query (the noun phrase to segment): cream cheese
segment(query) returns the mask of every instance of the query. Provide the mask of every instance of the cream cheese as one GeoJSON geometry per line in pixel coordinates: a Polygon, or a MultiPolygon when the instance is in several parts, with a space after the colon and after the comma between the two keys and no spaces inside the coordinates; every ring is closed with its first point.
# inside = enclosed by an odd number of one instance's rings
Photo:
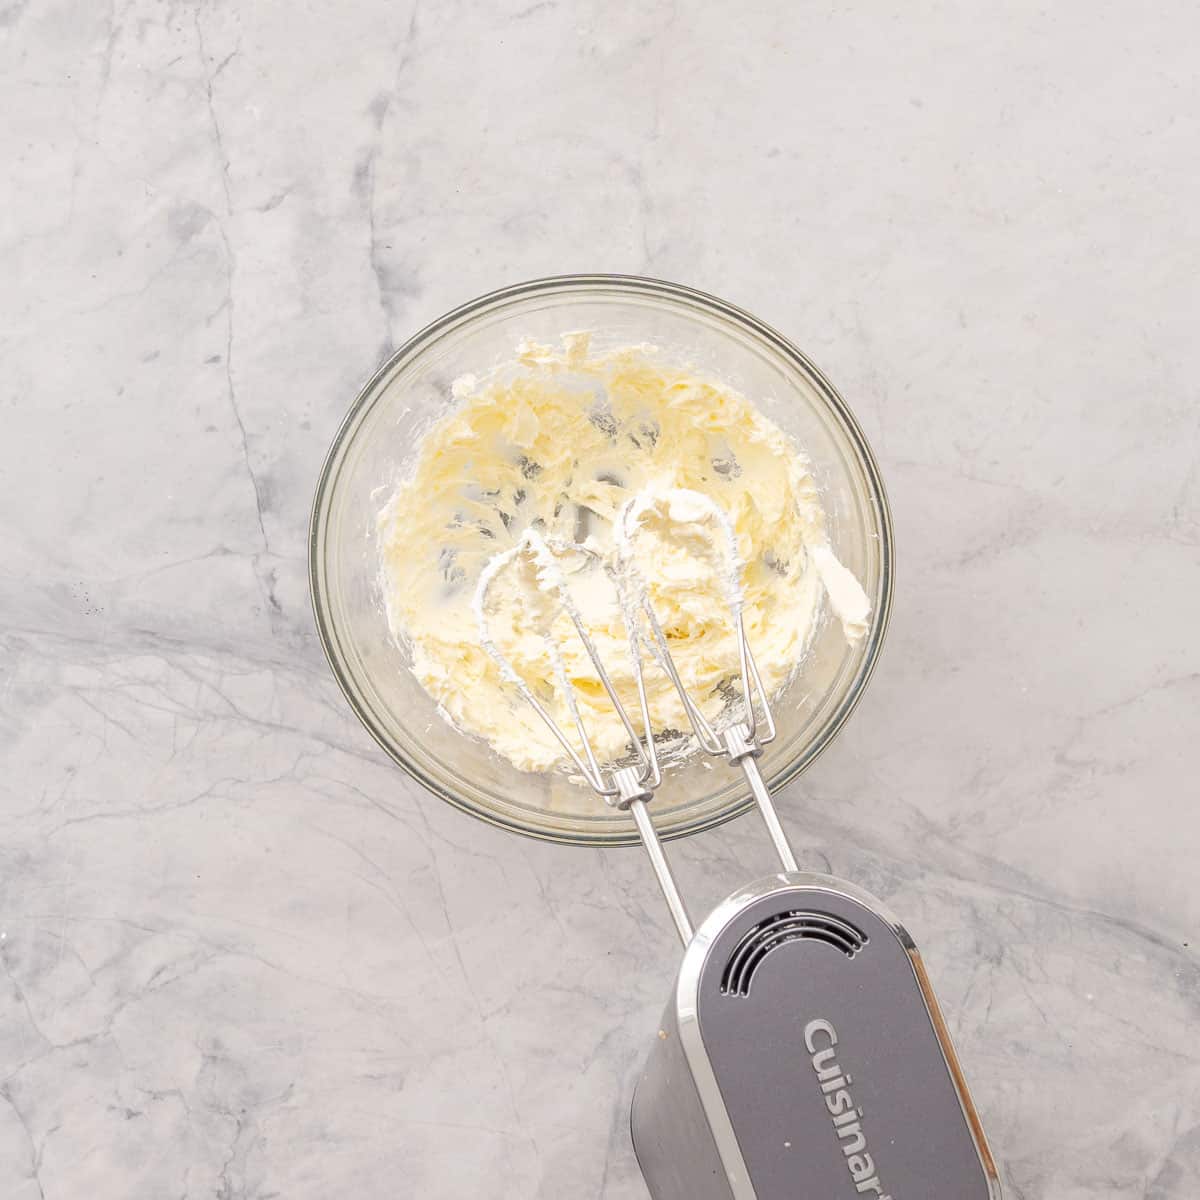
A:
{"type": "MultiPolygon", "coordinates": [[[[546,770],[565,760],[561,747],[504,673],[503,658],[566,730],[583,719],[601,757],[618,757],[628,744],[563,600],[568,596],[631,715],[638,711],[628,634],[614,578],[621,542],[666,635],[681,678],[707,717],[718,718],[738,662],[730,609],[739,605],[767,694],[775,694],[798,667],[824,598],[851,642],[869,629],[870,605],[862,587],[829,546],[818,491],[803,454],[793,441],[735,389],[686,366],[668,364],[649,346],[595,352],[586,333],[569,333],[559,348],[523,341],[513,363],[454,382],[457,408],[437,423],[420,443],[410,477],[400,484],[378,517],[381,579],[391,631],[411,652],[413,673],[455,727],[480,737],[521,770],[546,770]],[[487,601],[486,646],[474,597],[483,571],[492,571],[487,601]]],[[[650,659],[643,664],[654,729],[685,731],[687,716],[667,676],[650,659]]]]}

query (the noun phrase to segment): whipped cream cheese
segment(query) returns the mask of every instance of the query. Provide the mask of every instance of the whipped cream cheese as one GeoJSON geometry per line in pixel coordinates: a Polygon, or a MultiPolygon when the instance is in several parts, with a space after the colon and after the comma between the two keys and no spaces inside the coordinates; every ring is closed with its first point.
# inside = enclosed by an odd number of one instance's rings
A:
{"type": "MultiPolygon", "coordinates": [[[[481,737],[521,770],[546,770],[565,760],[564,750],[505,675],[506,662],[566,730],[582,718],[601,757],[619,757],[628,742],[570,618],[579,615],[630,714],[638,713],[631,650],[615,577],[634,579],[658,616],[683,681],[708,718],[719,719],[738,663],[731,609],[740,607],[764,686],[774,695],[796,670],[824,600],[852,643],[869,629],[870,604],[861,586],[829,547],[818,491],[800,448],[750,402],[727,384],[688,367],[665,362],[651,346],[595,351],[587,333],[569,333],[558,347],[522,342],[513,363],[454,381],[457,408],[435,424],[418,447],[415,464],[378,516],[381,580],[391,630],[411,654],[413,673],[456,728],[481,737]],[[486,614],[475,608],[480,575],[489,570],[486,614]]],[[[668,677],[648,656],[642,658],[654,729],[683,735],[688,719],[668,677]]]]}

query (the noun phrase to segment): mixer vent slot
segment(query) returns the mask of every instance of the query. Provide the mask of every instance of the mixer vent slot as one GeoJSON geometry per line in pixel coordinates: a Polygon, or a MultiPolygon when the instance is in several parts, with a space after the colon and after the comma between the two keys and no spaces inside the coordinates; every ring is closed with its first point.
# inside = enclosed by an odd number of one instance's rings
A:
{"type": "Polygon", "coordinates": [[[728,960],[722,976],[721,994],[743,998],[749,995],[753,977],[766,957],[775,950],[791,942],[802,941],[823,942],[852,959],[869,941],[867,935],[848,922],[828,914],[799,910],[776,913],[758,923],[741,938],[728,960]]]}

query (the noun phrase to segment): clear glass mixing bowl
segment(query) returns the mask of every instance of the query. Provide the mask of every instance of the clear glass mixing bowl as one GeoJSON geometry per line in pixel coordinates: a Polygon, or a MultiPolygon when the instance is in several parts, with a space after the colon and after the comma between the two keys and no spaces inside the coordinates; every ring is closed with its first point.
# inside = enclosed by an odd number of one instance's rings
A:
{"type": "MultiPolygon", "coordinates": [[[[317,487],[310,530],[310,577],[317,626],[335,676],[353,709],[382,748],[431,792],[478,817],[528,835],[568,843],[625,844],[638,840],[632,820],[562,773],[532,774],[518,771],[482,743],[451,728],[407,669],[405,652],[390,635],[380,592],[375,518],[429,426],[452,405],[451,381],[508,360],[522,336],[553,344],[565,330],[589,329],[601,345],[652,343],[669,359],[707,371],[736,387],[797,440],[809,457],[827,514],[829,537],[837,554],[863,584],[874,605],[871,634],[856,646],[847,647],[839,626],[824,614],[816,626],[802,670],[773,704],[779,733],[759,762],[770,787],[785,785],[817,757],[853,710],[874,667],[887,625],[893,582],[893,526],[875,459],[847,405],[822,373],[785,338],[747,313],[709,295],[673,284],[636,277],[597,275],[552,278],[516,285],[472,301],[431,324],[394,353],[362,390],[333,441],[317,487]]],[[[739,815],[753,804],[739,770],[701,755],[669,772],[650,808],[663,837],[685,836],[739,815]]]]}

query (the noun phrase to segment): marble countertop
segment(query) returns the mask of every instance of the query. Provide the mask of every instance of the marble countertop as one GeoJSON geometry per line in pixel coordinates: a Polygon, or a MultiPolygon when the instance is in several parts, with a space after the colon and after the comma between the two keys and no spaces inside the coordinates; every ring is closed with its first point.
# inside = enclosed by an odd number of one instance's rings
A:
{"type": "MultiPolygon", "coordinates": [[[[485,827],[423,793],[385,760],[340,699],[313,631],[306,577],[307,512],[321,458],[356,389],[392,346],[457,302],[518,279],[592,269],[658,275],[720,294],[764,317],[808,351],[852,403],[877,452],[896,512],[899,572],[893,628],[870,693],[836,744],[779,802],[802,861],[858,881],[902,913],[923,946],[1013,1200],[1193,1200],[1200,1192],[1200,974],[1197,970],[1200,726],[1200,403],[1196,9],[1176,2],[1105,15],[1092,4],[609,4],[598,1],[312,4],[0,2],[3,203],[0,207],[3,599],[0,671],[0,1191],[7,1199],[357,1197],[644,1198],[628,1137],[627,1102],[678,958],[674,934],[642,855],[548,847],[485,827]]],[[[771,862],[760,827],[750,818],[676,847],[675,860],[699,908],[771,862]]]]}

